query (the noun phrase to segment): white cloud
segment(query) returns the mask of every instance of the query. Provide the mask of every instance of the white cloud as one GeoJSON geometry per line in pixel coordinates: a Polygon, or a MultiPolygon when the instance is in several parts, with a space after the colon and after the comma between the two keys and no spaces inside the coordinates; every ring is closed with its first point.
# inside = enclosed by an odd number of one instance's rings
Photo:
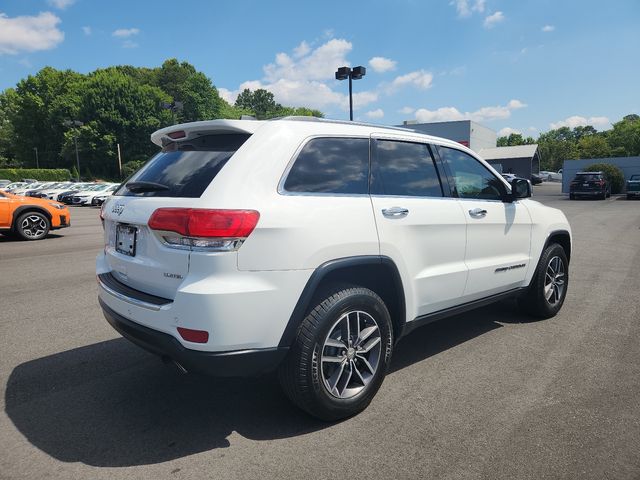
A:
{"type": "Polygon", "coordinates": [[[124,48],[133,49],[131,48],[136,48],[140,45],[139,44],[131,40],[126,40],[122,42],[122,47],[124,48]]]}
{"type": "Polygon", "coordinates": [[[22,66],[29,69],[33,67],[33,66],[29,60],[28,58],[23,58],[19,60],[18,63],[22,66]]]}
{"type": "Polygon", "coordinates": [[[382,73],[396,69],[397,62],[393,60],[383,57],[374,57],[369,60],[369,65],[375,72],[382,73]]]}
{"type": "Polygon", "coordinates": [[[56,27],[62,20],[51,12],[43,12],[35,16],[21,16],[10,18],[5,13],[0,13],[0,55],[5,54],[17,54],[21,52],[29,52],[52,49],[64,40],[64,33],[56,27]]]}
{"type": "MultiPolygon", "coordinates": [[[[334,74],[337,67],[351,64],[345,56],[352,50],[352,44],[344,39],[331,39],[314,49],[304,41],[289,54],[284,52],[277,53],[273,62],[263,67],[264,79],[244,82],[235,90],[219,88],[221,96],[231,103],[244,88],[255,90],[261,88],[273,93],[276,102],[289,106],[307,106],[311,108],[324,109],[329,107],[348,108],[348,98],[344,85],[336,85],[334,74]],[[331,85],[335,85],[341,92],[334,91],[331,85]]],[[[378,99],[378,92],[357,90],[353,95],[354,109],[362,108],[378,99]]]]}
{"type": "Polygon", "coordinates": [[[62,10],[65,9],[73,4],[77,0],[47,0],[47,3],[51,6],[62,10]]]}
{"type": "Polygon", "coordinates": [[[380,119],[380,118],[384,117],[384,112],[382,109],[378,108],[378,109],[367,112],[366,114],[369,118],[380,119]]]}
{"type": "Polygon", "coordinates": [[[514,129],[510,127],[504,127],[498,131],[498,137],[508,136],[512,134],[522,134],[522,132],[518,130],[514,129]]]}
{"type": "Polygon", "coordinates": [[[512,100],[504,106],[493,106],[483,107],[473,112],[461,112],[454,107],[442,107],[435,110],[419,109],[415,112],[415,116],[418,121],[423,122],[453,121],[458,120],[471,120],[481,122],[510,118],[512,110],[526,107],[527,105],[518,100],[512,100]]]}
{"type": "Polygon", "coordinates": [[[496,12],[486,17],[484,21],[484,27],[488,29],[492,28],[499,23],[504,22],[505,18],[504,14],[500,11],[496,11],[496,12]]]}
{"type": "Polygon", "coordinates": [[[297,58],[303,57],[309,53],[311,49],[307,42],[306,41],[302,41],[298,47],[294,48],[294,57],[297,58]]]}
{"type": "Polygon", "coordinates": [[[485,0],[472,0],[471,2],[468,0],[452,0],[449,4],[455,6],[459,17],[467,17],[471,16],[473,12],[477,12],[481,13],[484,12],[485,6],[485,0]]]}
{"type": "Polygon", "coordinates": [[[543,32],[551,32],[555,30],[555,26],[551,25],[546,25],[541,28],[542,33],[543,32]]]}
{"type": "Polygon", "coordinates": [[[611,127],[611,122],[607,117],[601,116],[593,116],[588,118],[576,115],[575,115],[554,123],[550,123],[550,129],[557,129],[565,126],[572,129],[579,126],[585,126],[589,125],[599,129],[607,129],[611,127]]]}
{"type": "Polygon", "coordinates": [[[87,36],[90,36],[92,33],[92,28],[89,26],[83,26],[82,29],[83,33],[87,36]]]}
{"type": "Polygon", "coordinates": [[[219,96],[230,104],[232,105],[234,104],[238,94],[237,92],[233,92],[225,88],[217,88],[219,96]]]}
{"type": "Polygon", "coordinates": [[[411,107],[406,106],[404,107],[398,111],[400,113],[405,115],[409,115],[416,111],[415,110],[415,109],[411,107]]]}
{"type": "Polygon", "coordinates": [[[130,28],[126,29],[124,28],[123,28],[115,30],[112,34],[112,36],[119,38],[126,38],[139,34],[140,30],[137,28],[130,28]]]}
{"type": "Polygon", "coordinates": [[[268,82],[273,82],[283,78],[287,79],[308,80],[326,80],[334,78],[334,73],[337,67],[345,65],[349,65],[345,55],[353,49],[351,43],[343,39],[331,39],[314,50],[309,49],[306,54],[296,59],[294,59],[285,53],[277,53],[275,62],[264,66],[265,78],[268,82]]]}
{"type": "Polygon", "coordinates": [[[433,80],[433,75],[429,72],[422,70],[418,71],[410,72],[410,73],[396,77],[393,81],[391,85],[395,88],[411,85],[415,86],[422,89],[430,88],[433,80]]]}

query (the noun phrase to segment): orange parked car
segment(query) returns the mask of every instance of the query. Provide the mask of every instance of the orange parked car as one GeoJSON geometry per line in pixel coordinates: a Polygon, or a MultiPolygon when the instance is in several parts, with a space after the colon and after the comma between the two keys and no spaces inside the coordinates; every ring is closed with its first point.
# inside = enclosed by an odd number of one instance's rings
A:
{"type": "Polygon", "coordinates": [[[0,233],[10,236],[14,236],[26,240],[38,240],[44,238],[50,230],[64,228],[70,226],[70,213],[66,205],[53,201],[31,197],[25,197],[11,194],[0,190],[0,233]]]}

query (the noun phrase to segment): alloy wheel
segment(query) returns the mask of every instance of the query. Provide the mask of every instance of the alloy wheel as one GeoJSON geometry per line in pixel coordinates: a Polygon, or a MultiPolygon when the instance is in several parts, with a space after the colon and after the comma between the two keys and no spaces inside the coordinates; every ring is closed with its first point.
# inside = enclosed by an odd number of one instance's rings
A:
{"type": "Polygon", "coordinates": [[[557,304],[563,297],[565,286],[565,268],[562,259],[558,256],[553,256],[549,262],[545,274],[544,294],[547,301],[552,306],[557,304]]]}
{"type": "Polygon", "coordinates": [[[42,236],[46,233],[47,229],[47,224],[45,219],[37,215],[30,215],[23,219],[21,225],[21,229],[25,236],[33,239],[38,238],[42,236]]]}
{"type": "Polygon", "coordinates": [[[324,386],[331,395],[338,398],[345,399],[353,397],[360,393],[373,379],[379,366],[382,346],[380,330],[376,321],[371,315],[363,311],[355,310],[343,314],[332,326],[322,346],[321,367],[321,373],[324,386]]]}

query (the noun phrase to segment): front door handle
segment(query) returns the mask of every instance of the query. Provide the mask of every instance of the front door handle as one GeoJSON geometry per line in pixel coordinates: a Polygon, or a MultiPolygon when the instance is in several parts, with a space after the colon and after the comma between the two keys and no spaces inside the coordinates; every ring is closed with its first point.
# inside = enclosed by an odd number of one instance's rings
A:
{"type": "Polygon", "coordinates": [[[408,215],[409,211],[408,209],[401,207],[394,206],[394,207],[387,208],[383,209],[382,210],[383,215],[388,218],[400,218],[405,216],[408,215]]]}
{"type": "Polygon", "coordinates": [[[474,218],[483,218],[487,215],[487,210],[479,208],[475,208],[470,210],[469,211],[470,216],[474,218]]]}

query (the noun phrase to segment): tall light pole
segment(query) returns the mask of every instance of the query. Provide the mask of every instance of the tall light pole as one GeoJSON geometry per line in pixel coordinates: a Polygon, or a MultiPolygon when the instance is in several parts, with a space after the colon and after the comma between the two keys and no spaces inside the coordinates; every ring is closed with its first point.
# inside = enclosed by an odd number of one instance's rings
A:
{"type": "Polygon", "coordinates": [[[362,79],[361,78],[366,75],[366,68],[362,66],[357,66],[352,69],[349,67],[344,66],[339,68],[335,73],[335,78],[339,81],[349,79],[349,98],[350,120],[353,121],[353,111],[352,88],[352,80],[362,79]]]}
{"type": "Polygon", "coordinates": [[[36,164],[36,168],[39,169],[38,149],[37,147],[33,147],[33,149],[35,153],[36,164]]]}
{"type": "MultiPolygon", "coordinates": [[[[77,132],[74,130],[73,134],[75,149],[77,169],[78,175],[77,180],[80,181],[80,166],[78,149],[77,142],[77,132]]],[[[84,125],[84,123],[80,121],[76,120],[70,120],[68,121],[64,121],[62,124],[68,127],[79,127],[84,125]]]]}

